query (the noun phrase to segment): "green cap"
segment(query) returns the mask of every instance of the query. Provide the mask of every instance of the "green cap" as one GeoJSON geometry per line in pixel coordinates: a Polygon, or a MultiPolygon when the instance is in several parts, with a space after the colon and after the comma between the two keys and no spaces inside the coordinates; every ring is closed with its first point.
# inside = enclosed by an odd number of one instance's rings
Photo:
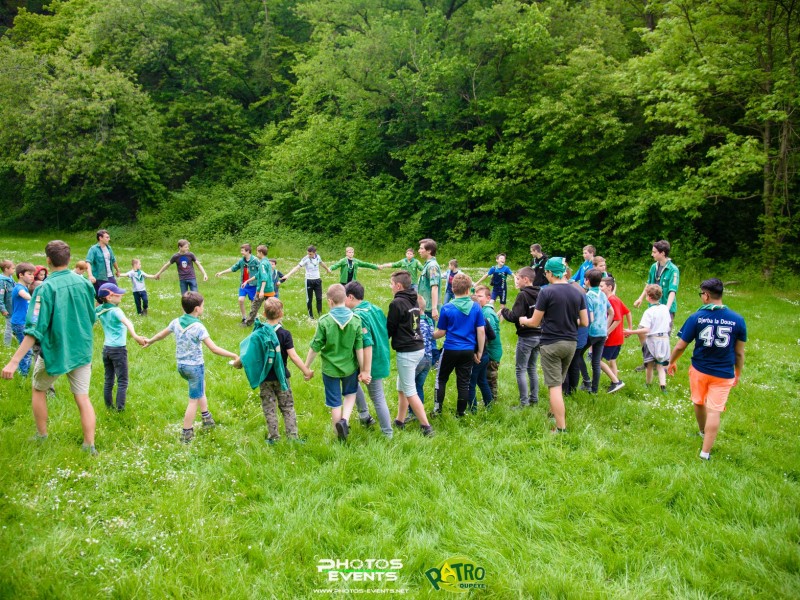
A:
{"type": "Polygon", "coordinates": [[[554,276],[559,278],[563,276],[566,271],[567,266],[564,257],[553,257],[548,259],[543,270],[551,272],[554,276]]]}

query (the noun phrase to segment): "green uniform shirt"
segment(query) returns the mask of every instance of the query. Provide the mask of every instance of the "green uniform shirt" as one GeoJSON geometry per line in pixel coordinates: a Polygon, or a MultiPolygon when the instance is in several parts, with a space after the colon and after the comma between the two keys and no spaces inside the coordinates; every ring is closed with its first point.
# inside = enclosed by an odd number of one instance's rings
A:
{"type": "MultiPolygon", "coordinates": [[[[348,282],[348,274],[350,266],[348,263],[348,259],[345,257],[336,262],[329,267],[331,271],[336,269],[340,269],[340,283],[345,286],[348,282]]],[[[379,269],[377,265],[354,258],[352,260],[352,279],[349,281],[356,281],[358,269],[360,267],[376,270],[379,269]]]]}
{"type": "Polygon", "coordinates": [[[360,317],[363,325],[362,332],[364,340],[364,347],[372,347],[372,358],[371,373],[372,379],[383,379],[389,376],[390,370],[390,346],[387,328],[387,320],[381,309],[367,301],[363,301],[352,310],[360,317]]]}
{"type": "Polygon", "coordinates": [[[666,305],[668,301],[669,292],[675,292],[676,296],[670,309],[670,313],[676,313],[677,309],[677,295],[680,277],[678,267],[673,263],[671,259],[668,259],[659,277],[657,277],[657,270],[659,266],[657,262],[652,265],[649,272],[647,283],[660,285],[662,289],[662,295],[660,303],[666,305]]]}
{"type": "Polygon", "coordinates": [[[64,374],[92,362],[93,338],[92,328],[96,318],[93,286],[88,280],[75,274],[70,269],[52,272],[44,282],[34,290],[26,318],[25,334],[35,337],[41,346],[41,354],[46,366],[46,372],[52,376],[64,374]]]}
{"type": "Polygon", "coordinates": [[[419,280],[419,276],[423,269],[422,263],[417,258],[413,258],[410,260],[406,258],[391,264],[391,267],[405,270],[410,273],[412,283],[416,284],[419,280]]]}
{"type": "Polygon", "coordinates": [[[358,362],[354,351],[363,348],[362,320],[354,313],[350,320],[342,328],[330,314],[326,313],[318,321],[317,329],[310,345],[311,349],[320,354],[323,374],[333,377],[348,377],[358,370],[358,362]]]}
{"type": "Polygon", "coordinates": [[[441,279],[441,273],[439,265],[435,257],[431,257],[424,265],[419,279],[417,292],[425,299],[426,305],[426,311],[432,311],[433,307],[431,303],[431,290],[435,285],[439,290],[437,311],[442,305],[443,296],[440,283],[441,279]]]}
{"type": "Polygon", "coordinates": [[[258,270],[257,270],[255,283],[257,292],[262,292],[262,284],[264,284],[263,293],[274,293],[273,276],[273,269],[269,260],[266,256],[260,263],[258,270]]]}
{"type": "MultiPolygon", "coordinates": [[[[101,246],[98,242],[90,248],[87,254],[86,261],[90,264],[92,276],[98,280],[104,281],[108,279],[106,268],[105,260],[101,246]]],[[[114,265],[117,263],[116,258],[110,245],[106,246],[109,255],[109,265],[113,277],[114,271],[114,265]]]]}
{"type": "Polygon", "coordinates": [[[492,328],[495,333],[495,339],[487,342],[486,349],[489,355],[489,359],[498,363],[501,360],[503,353],[502,343],[500,335],[500,329],[499,318],[493,309],[491,304],[488,304],[481,309],[488,326],[492,328]]]}
{"type": "Polygon", "coordinates": [[[240,270],[242,270],[242,277],[240,283],[244,283],[245,280],[244,275],[244,268],[246,265],[248,272],[248,279],[253,276],[257,276],[260,262],[256,256],[251,254],[250,260],[246,260],[243,256],[229,269],[233,272],[240,270]]]}

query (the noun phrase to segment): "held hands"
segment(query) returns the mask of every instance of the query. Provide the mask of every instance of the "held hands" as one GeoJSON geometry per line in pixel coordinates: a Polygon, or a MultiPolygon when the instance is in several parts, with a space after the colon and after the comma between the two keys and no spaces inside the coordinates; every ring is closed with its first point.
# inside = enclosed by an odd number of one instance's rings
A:
{"type": "Polygon", "coordinates": [[[303,373],[305,382],[306,381],[308,381],[312,379],[314,375],[314,371],[309,369],[305,369],[307,370],[303,373]]]}
{"type": "Polygon", "coordinates": [[[239,359],[229,361],[229,364],[233,367],[237,369],[241,369],[243,365],[240,358],[237,358],[239,359]]]}
{"type": "Polygon", "coordinates": [[[218,278],[222,276],[222,272],[219,272],[215,274],[215,277],[219,277],[218,278]]]}
{"type": "Polygon", "coordinates": [[[482,355],[482,353],[479,353],[475,352],[473,357],[475,364],[480,364],[482,355]]]}
{"type": "Polygon", "coordinates": [[[141,346],[143,347],[147,344],[147,340],[145,337],[138,335],[134,336],[133,336],[135,341],[141,346]]]}
{"type": "Polygon", "coordinates": [[[674,377],[677,372],[677,364],[673,362],[671,362],[667,367],[667,374],[674,377]]]}
{"type": "Polygon", "coordinates": [[[637,299],[633,304],[636,308],[640,307],[642,303],[642,301],[641,299],[637,299]]]}
{"type": "Polygon", "coordinates": [[[368,385],[371,381],[371,375],[370,373],[361,372],[358,376],[358,380],[368,385]]]}

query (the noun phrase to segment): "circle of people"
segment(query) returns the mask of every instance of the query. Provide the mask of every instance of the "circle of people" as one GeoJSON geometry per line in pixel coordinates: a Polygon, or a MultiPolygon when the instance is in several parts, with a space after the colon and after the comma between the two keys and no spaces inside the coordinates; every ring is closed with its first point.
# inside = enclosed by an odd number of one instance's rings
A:
{"type": "Polygon", "coordinates": [[[454,372],[457,391],[456,418],[478,410],[477,389],[487,409],[496,401],[502,347],[499,322],[508,321],[516,328],[515,372],[519,395],[518,410],[539,404],[538,358],[549,395],[549,414],[555,435],[567,432],[564,398],[579,391],[598,394],[602,372],[611,380],[605,393],[614,394],[624,387],[616,363],[625,339],[635,335],[641,346],[646,385],[650,387],[656,373],[661,392],[666,392],[667,374],[674,375],[682,352],[694,341],[689,380],[701,444],[700,458],[708,461],[731,388],[737,385],[744,365],[745,319],[722,304],[723,284],[717,277],[703,281],[698,292],[703,305],[684,322],[673,349],[670,343],[680,278],[678,267],[669,259],[670,245],[665,239],[652,244],[653,264],[635,307],[648,303],[637,329],[633,329],[631,313],[616,293],[616,283],[593,246],[583,247],[584,262],[573,273],[563,257],[547,257],[539,244],[530,245],[531,264],[512,272],[503,253],[476,283],[451,260],[444,274],[436,258],[437,242],[428,238],[420,240],[416,258],[413,247],[397,262],[374,264],[359,260],[350,246],[344,258],[328,266],[311,245],[302,260],[284,276],[265,246],[241,245],[239,261],[215,276],[240,271],[239,300],[242,327],[254,327],[235,353],[215,345],[201,320],[205,300],[198,290],[195,266],[209,279],[186,239],[178,241],[178,251],[153,275],[143,272],[138,258],[123,275],[111,247],[108,230],[100,230],[85,259],[70,270],[71,249],[64,241],[51,241],[45,248],[47,267],[1,260],[0,307],[7,322],[3,342],[19,341],[19,347],[2,372],[3,379],[32,374],[32,406],[39,440],[47,439],[47,399],[58,376],[66,375],[80,413],[85,451],[95,454],[95,415],[89,394],[95,320],[103,327],[104,402],[109,409],[124,411],[128,384],[127,333],[144,348],[174,334],[178,374],[188,383],[188,400],[181,431],[182,442],[192,442],[198,409],[204,429],[216,426],[206,398],[203,346],[243,370],[251,387],[259,389],[270,445],[280,440],[277,410],[282,413],[287,439],[299,441],[288,363],[290,359],[308,381],[315,375],[310,366],[320,357],[325,400],[337,438],[346,441],[354,408],[363,426],[378,426],[387,438],[416,420],[424,437],[434,435],[424,404],[424,384],[431,369],[435,371],[435,396],[430,418],[442,415],[448,380],[454,372]],[[148,316],[147,278],[158,279],[173,263],[177,267],[183,314],[150,339],[140,336],[118,305],[126,291],[117,285],[117,278],[130,278],[137,314],[148,316]],[[306,308],[312,320],[317,309],[316,329],[305,361],[296,352],[292,335],[282,324],[284,313],[278,288],[302,268],[305,273],[306,308]],[[357,280],[359,268],[390,269],[393,298],[386,312],[366,300],[364,286],[357,280]],[[390,372],[390,348],[395,351],[398,405],[395,419],[391,419],[383,385],[390,372]],[[323,315],[321,270],[340,270],[340,281],[326,288],[328,312],[323,315]],[[518,292],[512,307],[507,308],[507,278],[512,277],[518,292]],[[365,396],[369,395],[378,420],[371,415],[365,396]],[[584,357],[590,354],[591,376],[584,357]],[[256,318],[263,305],[264,322],[256,318]]]}

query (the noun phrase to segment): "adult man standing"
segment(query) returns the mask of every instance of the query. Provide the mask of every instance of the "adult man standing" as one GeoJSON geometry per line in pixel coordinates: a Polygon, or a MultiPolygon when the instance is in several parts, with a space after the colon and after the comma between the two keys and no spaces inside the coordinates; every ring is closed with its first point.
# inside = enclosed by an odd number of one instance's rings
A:
{"type": "Polygon", "coordinates": [[[437,243],[428,237],[419,241],[419,246],[418,253],[424,262],[423,268],[418,283],[418,292],[424,299],[428,308],[425,313],[435,321],[439,318],[441,270],[436,258],[437,248],[437,243]]]}
{"type": "Polygon", "coordinates": [[[88,265],[87,273],[89,281],[93,284],[96,295],[101,285],[108,283],[112,283],[116,284],[116,277],[120,277],[120,272],[117,261],[112,249],[109,244],[110,240],[110,235],[107,230],[102,229],[96,233],[97,243],[90,248],[87,254],[86,261],[88,265]]]}
{"type": "MultiPolygon", "coordinates": [[[[647,281],[641,294],[634,304],[636,308],[640,307],[644,299],[647,285],[654,284],[660,285],[662,289],[661,304],[665,304],[669,310],[670,318],[670,334],[671,334],[677,307],[676,297],[679,286],[680,277],[678,268],[669,257],[671,245],[667,240],[659,240],[652,245],[651,255],[656,262],[650,268],[647,281]]],[[[636,368],[637,371],[645,371],[644,363],[652,356],[644,345],[642,349],[643,357],[643,364],[636,368]]]]}
{"type": "Polygon", "coordinates": [[[743,369],[746,338],[746,325],[742,316],[727,308],[722,302],[723,282],[715,277],[702,282],[700,286],[700,297],[704,304],[686,320],[679,333],[680,338],[672,352],[667,370],[669,375],[675,375],[677,368],[677,362],[691,341],[695,343],[689,374],[691,397],[694,404],[695,414],[703,441],[700,459],[708,460],[719,429],[721,414],[725,409],[730,390],[738,384],[743,369]]]}
{"type": "Polygon", "coordinates": [[[548,283],[544,273],[544,267],[549,257],[543,253],[542,248],[540,244],[532,244],[530,248],[530,253],[532,257],[530,266],[534,271],[534,278],[530,285],[540,288],[548,283]]]}
{"type": "Polygon", "coordinates": [[[555,418],[556,426],[552,433],[566,433],[566,426],[562,387],[577,346],[577,326],[588,327],[588,312],[584,293],[566,278],[566,261],[560,257],[554,257],[549,259],[545,265],[545,274],[550,285],[541,289],[537,298],[533,314],[531,318],[521,317],[518,322],[521,326],[542,327],[540,346],[541,360],[545,383],[549,389],[550,409],[555,418]]]}

